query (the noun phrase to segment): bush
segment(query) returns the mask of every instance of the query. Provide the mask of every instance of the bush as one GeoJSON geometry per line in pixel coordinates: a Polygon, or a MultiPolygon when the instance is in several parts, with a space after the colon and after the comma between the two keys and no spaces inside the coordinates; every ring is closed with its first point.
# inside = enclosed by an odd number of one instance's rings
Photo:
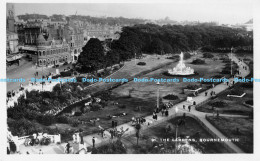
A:
{"type": "Polygon", "coordinates": [[[227,104],[225,102],[221,101],[218,101],[210,103],[211,106],[220,108],[226,106],[227,104]]]}
{"type": "Polygon", "coordinates": [[[191,85],[189,84],[186,88],[191,90],[195,90],[201,87],[197,85],[191,85]]]}
{"type": "MultiPolygon", "coordinates": [[[[106,145],[102,146],[97,149],[97,153],[100,154],[126,154],[126,149],[123,144],[120,140],[117,140],[116,142],[106,145]]],[[[92,154],[94,154],[93,152],[92,154]]]]}
{"type": "Polygon", "coordinates": [[[191,54],[186,52],[185,51],[183,59],[185,60],[190,58],[191,56],[191,54]]]}
{"type": "Polygon", "coordinates": [[[73,120],[71,123],[71,126],[74,127],[78,127],[79,123],[80,124],[77,120],[73,120]]]}
{"type": "Polygon", "coordinates": [[[205,60],[200,59],[196,59],[192,61],[192,64],[205,64],[205,60]]]}
{"type": "Polygon", "coordinates": [[[138,62],[137,65],[140,65],[143,66],[147,64],[144,62],[138,62]]]}
{"type": "Polygon", "coordinates": [[[245,101],[245,103],[250,105],[253,106],[253,100],[249,100],[245,101]]]}
{"type": "Polygon", "coordinates": [[[47,114],[48,115],[43,115],[39,117],[38,117],[37,121],[42,124],[46,126],[48,126],[54,123],[55,123],[56,119],[55,121],[55,116],[47,114]]]}
{"type": "Polygon", "coordinates": [[[215,56],[213,54],[209,53],[204,53],[203,56],[205,58],[213,58],[215,56]]]}
{"type": "Polygon", "coordinates": [[[245,92],[241,89],[234,89],[232,90],[231,90],[229,94],[232,95],[241,95],[245,92]]]}
{"type": "Polygon", "coordinates": [[[91,106],[91,109],[89,110],[93,111],[97,111],[101,109],[103,107],[101,105],[97,103],[93,103],[91,106]]]}
{"type": "Polygon", "coordinates": [[[75,111],[74,116],[81,116],[82,114],[82,112],[76,112],[75,111]]]}
{"type": "Polygon", "coordinates": [[[65,72],[60,72],[61,76],[64,77],[72,76],[72,72],[71,71],[67,71],[65,72]]]}
{"type": "Polygon", "coordinates": [[[57,124],[58,123],[62,123],[67,124],[69,123],[69,121],[68,117],[64,116],[58,116],[56,119],[57,124]]]}
{"type": "Polygon", "coordinates": [[[163,99],[171,100],[175,100],[179,98],[178,96],[171,94],[164,96],[163,99]]]}

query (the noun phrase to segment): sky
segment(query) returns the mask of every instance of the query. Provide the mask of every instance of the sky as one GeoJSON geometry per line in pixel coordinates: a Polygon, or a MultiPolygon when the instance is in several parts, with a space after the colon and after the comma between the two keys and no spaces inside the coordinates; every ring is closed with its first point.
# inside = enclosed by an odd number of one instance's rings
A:
{"type": "MultiPolygon", "coordinates": [[[[221,24],[231,24],[244,23],[253,18],[253,0],[189,0],[155,1],[153,0],[148,3],[147,1],[129,1],[126,3],[108,3],[104,0],[103,3],[72,3],[72,1],[64,3],[41,3],[46,1],[46,0],[39,3],[15,3],[15,13],[16,15],[28,13],[35,13],[48,15],[57,14],[71,15],[77,13],[78,15],[105,16],[118,17],[120,16],[130,18],[158,19],[165,18],[167,15],[171,20],[182,21],[192,21],[209,22],[213,21],[218,22],[221,24]]],[[[81,1],[76,1],[77,2],[83,2],[81,1]]]]}

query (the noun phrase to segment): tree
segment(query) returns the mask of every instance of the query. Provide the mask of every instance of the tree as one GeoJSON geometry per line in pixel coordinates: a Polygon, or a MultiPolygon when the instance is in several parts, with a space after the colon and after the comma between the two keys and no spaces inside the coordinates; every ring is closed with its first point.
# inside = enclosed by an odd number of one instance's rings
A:
{"type": "Polygon", "coordinates": [[[79,65],[81,69],[79,69],[83,72],[94,72],[92,71],[98,72],[96,71],[104,66],[104,58],[105,58],[104,54],[104,50],[103,45],[102,45],[100,40],[96,38],[91,38],[88,42],[83,48],[83,50],[79,57],[77,65],[79,65]]]}

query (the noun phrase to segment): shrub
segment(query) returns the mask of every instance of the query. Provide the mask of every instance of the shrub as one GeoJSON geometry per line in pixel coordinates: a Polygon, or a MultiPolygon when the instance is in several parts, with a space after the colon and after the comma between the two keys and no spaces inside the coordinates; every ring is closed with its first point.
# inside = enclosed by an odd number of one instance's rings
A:
{"type": "Polygon", "coordinates": [[[74,116],[81,116],[82,114],[82,112],[76,112],[75,111],[74,116]]]}
{"type": "Polygon", "coordinates": [[[209,53],[204,53],[203,56],[205,58],[213,58],[215,56],[213,54],[209,53]]]}
{"type": "Polygon", "coordinates": [[[77,120],[73,120],[71,124],[71,126],[76,127],[78,127],[79,123],[77,120]]]}
{"type": "Polygon", "coordinates": [[[196,59],[192,61],[192,64],[205,64],[205,60],[200,59],[196,59]]]}
{"type": "Polygon", "coordinates": [[[58,123],[62,123],[67,124],[69,123],[69,121],[68,117],[64,116],[58,116],[56,119],[57,124],[58,123]]]}
{"type": "Polygon", "coordinates": [[[164,96],[163,99],[171,100],[175,100],[179,98],[178,96],[171,94],[164,96]]]}
{"type": "Polygon", "coordinates": [[[55,121],[55,116],[47,114],[48,115],[43,115],[40,117],[38,117],[37,121],[42,124],[46,126],[48,126],[54,123],[55,123],[56,119],[55,121]]]}
{"type": "Polygon", "coordinates": [[[64,77],[72,76],[72,72],[71,71],[67,71],[65,72],[60,72],[61,76],[64,77]]]}
{"type": "Polygon", "coordinates": [[[195,90],[199,88],[199,86],[197,85],[191,85],[189,84],[186,88],[191,90],[195,90]]]}
{"type": "Polygon", "coordinates": [[[138,62],[137,65],[140,65],[143,66],[147,64],[144,62],[138,62]]]}
{"type": "Polygon", "coordinates": [[[220,108],[226,106],[227,104],[225,102],[221,101],[218,101],[210,103],[211,106],[220,108]]]}
{"type": "Polygon", "coordinates": [[[191,56],[191,54],[187,52],[185,52],[184,55],[183,59],[185,60],[190,58],[191,56]]]}
{"type": "Polygon", "coordinates": [[[235,89],[231,90],[229,94],[232,95],[241,95],[245,92],[243,90],[239,89],[235,89]]]}
{"type": "Polygon", "coordinates": [[[91,106],[91,109],[89,110],[93,111],[97,111],[101,109],[103,107],[101,105],[97,103],[93,103],[91,106]]]}
{"type": "Polygon", "coordinates": [[[249,100],[245,101],[245,103],[250,105],[253,106],[253,100],[249,100]]]}

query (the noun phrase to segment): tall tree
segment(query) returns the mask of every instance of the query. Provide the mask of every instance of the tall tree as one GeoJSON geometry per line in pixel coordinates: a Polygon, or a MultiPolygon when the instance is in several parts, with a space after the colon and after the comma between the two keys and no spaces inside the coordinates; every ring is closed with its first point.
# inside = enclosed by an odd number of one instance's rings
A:
{"type": "Polygon", "coordinates": [[[83,48],[83,50],[79,57],[79,59],[77,63],[80,67],[82,72],[91,72],[96,71],[104,66],[105,57],[104,54],[104,49],[102,44],[100,40],[96,38],[91,38],[88,42],[83,48]]]}

